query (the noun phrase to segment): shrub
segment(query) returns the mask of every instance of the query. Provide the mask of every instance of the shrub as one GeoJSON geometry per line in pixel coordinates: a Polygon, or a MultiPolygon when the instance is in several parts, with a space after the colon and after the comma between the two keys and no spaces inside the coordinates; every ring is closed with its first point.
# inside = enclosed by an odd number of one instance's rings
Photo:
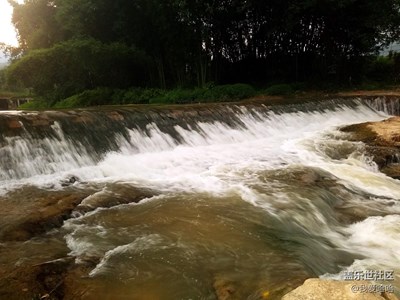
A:
{"type": "Polygon", "coordinates": [[[106,44],[91,38],[87,39],[74,39],[65,41],[48,48],[32,50],[28,54],[13,62],[5,71],[8,84],[14,86],[22,85],[32,89],[38,96],[45,96],[51,101],[57,101],[95,87],[102,86],[108,86],[118,88],[123,88],[134,85],[141,85],[148,81],[148,63],[149,59],[145,53],[132,47],[119,43],[106,44]]]}
{"type": "Polygon", "coordinates": [[[114,90],[106,88],[99,88],[92,90],[87,90],[79,94],[74,95],[55,104],[53,108],[65,108],[82,107],[112,104],[118,105],[123,104],[185,104],[201,102],[222,101],[232,101],[244,99],[255,95],[255,89],[249,85],[243,84],[234,84],[230,85],[213,86],[209,88],[196,88],[191,90],[187,89],[176,89],[167,91],[156,89],[131,88],[127,90],[118,89],[114,90]]]}
{"type": "Polygon", "coordinates": [[[245,84],[233,84],[231,85],[211,86],[208,88],[197,88],[192,90],[184,89],[175,89],[167,92],[163,95],[160,95],[150,100],[150,103],[169,104],[183,104],[199,102],[219,102],[240,100],[249,97],[254,96],[256,92],[252,86],[245,84]]]}
{"type": "Polygon", "coordinates": [[[34,99],[36,100],[32,100],[23,104],[18,107],[19,110],[41,110],[45,109],[49,107],[48,103],[42,99],[34,99]]]}
{"type": "Polygon", "coordinates": [[[113,91],[107,88],[99,88],[92,90],[87,90],[79,94],[72,96],[57,103],[52,107],[56,108],[63,108],[84,107],[102,105],[110,104],[111,103],[113,91]]]}
{"type": "Polygon", "coordinates": [[[123,96],[122,103],[120,104],[146,104],[150,103],[150,100],[165,95],[165,91],[158,89],[149,89],[137,88],[133,88],[128,90],[127,90],[123,96]]]}
{"type": "Polygon", "coordinates": [[[184,89],[176,89],[169,91],[162,95],[159,95],[150,100],[150,103],[169,104],[185,104],[192,103],[197,101],[201,98],[204,93],[204,89],[196,89],[192,90],[184,89]]]}
{"type": "Polygon", "coordinates": [[[265,90],[265,93],[269,95],[288,95],[293,93],[294,91],[291,85],[287,84],[277,84],[271,86],[265,90]]]}
{"type": "Polygon", "coordinates": [[[368,69],[367,72],[367,78],[371,79],[372,80],[380,82],[383,81],[389,81],[393,79],[395,71],[395,63],[393,58],[387,57],[379,56],[370,64],[368,69]]]}
{"type": "Polygon", "coordinates": [[[225,101],[240,100],[246,98],[251,97],[255,95],[255,91],[253,87],[249,85],[245,84],[233,84],[231,85],[222,85],[213,87],[210,89],[208,89],[204,95],[204,100],[221,101],[225,101]]]}

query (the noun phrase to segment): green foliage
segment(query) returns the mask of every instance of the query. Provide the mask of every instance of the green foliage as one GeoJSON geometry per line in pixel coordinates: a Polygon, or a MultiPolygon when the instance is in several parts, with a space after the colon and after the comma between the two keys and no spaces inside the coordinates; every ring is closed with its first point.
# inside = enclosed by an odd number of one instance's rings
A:
{"type": "Polygon", "coordinates": [[[382,57],[384,56],[378,56],[377,58],[373,59],[373,60],[369,65],[366,74],[369,80],[370,79],[376,81],[382,82],[383,81],[390,81],[394,79],[395,69],[395,62],[393,58],[388,56],[382,57]]]}
{"type": "Polygon", "coordinates": [[[273,95],[271,96],[280,95],[289,95],[295,92],[291,85],[287,84],[275,84],[277,85],[273,85],[266,89],[265,92],[268,95],[273,95]]]}
{"type": "Polygon", "coordinates": [[[112,97],[112,104],[149,104],[151,99],[157,98],[165,95],[165,91],[158,89],[131,88],[127,90],[115,90],[112,97]]]}
{"type": "Polygon", "coordinates": [[[41,110],[49,108],[48,103],[42,99],[34,99],[19,106],[18,109],[23,110],[41,110]]]}
{"type": "Polygon", "coordinates": [[[255,89],[251,86],[247,84],[234,84],[232,85],[226,85],[216,86],[210,89],[208,89],[204,95],[204,99],[208,100],[231,101],[238,100],[251,97],[255,95],[255,89]]]}
{"type": "MultiPolygon", "coordinates": [[[[264,82],[331,81],[337,83],[352,83],[369,76],[376,81],[393,79],[400,80],[399,71],[389,72],[394,64],[398,67],[397,59],[368,61],[369,57],[389,43],[400,39],[400,5],[398,0],[373,0],[357,1],[353,0],[323,1],[308,0],[288,1],[242,0],[220,1],[209,0],[197,1],[163,0],[27,0],[20,4],[16,1],[9,0],[14,7],[13,22],[17,31],[21,47],[10,52],[14,61],[7,71],[10,84],[32,88],[51,105],[62,99],[99,87],[124,90],[119,93],[114,93],[110,103],[146,103],[151,102],[182,103],[237,100],[250,95],[254,92],[246,86],[207,86],[207,82],[225,83],[240,82],[264,82]],[[184,89],[163,92],[159,90],[198,86],[196,91],[184,89]],[[134,86],[151,88],[144,90],[137,88],[127,89],[134,86]]],[[[291,86],[279,86],[268,89],[269,94],[289,95],[298,88],[291,86]]]]}
{"type": "Polygon", "coordinates": [[[192,90],[186,89],[173,89],[175,90],[168,91],[165,95],[157,97],[153,99],[152,99],[150,103],[162,103],[177,104],[181,104],[197,102],[201,99],[204,94],[204,90],[202,89],[196,89],[192,90]]]}
{"type": "Polygon", "coordinates": [[[95,88],[99,86],[125,87],[138,84],[141,84],[147,80],[143,65],[146,63],[146,56],[135,49],[119,43],[107,44],[91,39],[83,40],[70,40],[56,45],[51,48],[31,51],[29,54],[14,62],[11,65],[7,70],[7,75],[9,83],[14,85],[22,82],[24,86],[32,88],[36,94],[46,97],[49,102],[53,103],[59,100],[86,90],[95,88]]]}
{"type": "Polygon", "coordinates": [[[164,96],[160,96],[155,98],[150,101],[150,103],[159,103],[182,104],[188,103],[207,102],[217,102],[234,101],[243,99],[251,97],[255,95],[255,90],[252,86],[245,84],[235,84],[229,85],[212,86],[209,88],[198,88],[190,90],[186,89],[177,89],[167,92],[164,96]]]}
{"type": "Polygon", "coordinates": [[[96,106],[110,104],[113,95],[113,91],[108,88],[99,88],[92,90],[87,90],[79,94],[72,96],[57,103],[52,107],[56,108],[64,108],[85,107],[96,106]]]}
{"type": "Polygon", "coordinates": [[[21,108],[26,109],[37,109],[50,107],[60,109],[86,107],[111,104],[117,105],[136,104],[183,104],[194,103],[234,101],[252,97],[256,93],[254,88],[245,84],[235,84],[231,85],[213,86],[208,89],[204,88],[186,89],[176,89],[167,91],[158,89],[131,88],[126,90],[118,89],[114,90],[109,88],[98,88],[91,90],[85,90],[84,92],[74,95],[56,103],[53,105],[43,100],[39,102],[32,102],[21,108]]]}
{"type": "Polygon", "coordinates": [[[13,5],[14,10],[12,20],[17,30],[20,47],[23,51],[50,47],[55,43],[61,41],[63,38],[63,27],[58,25],[56,18],[56,14],[57,8],[56,1],[42,0],[32,0],[24,1],[24,3],[20,4],[16,1],[12,0],[8,2],[13,5]]]}
{"type": "Polygon", "coordinates": [[[366,83],[362,83],[362,84],[357,86],[357,89],[371,91],[380,89],[382,87],[379,84],[371,82],[364,82],[366,83]]]}

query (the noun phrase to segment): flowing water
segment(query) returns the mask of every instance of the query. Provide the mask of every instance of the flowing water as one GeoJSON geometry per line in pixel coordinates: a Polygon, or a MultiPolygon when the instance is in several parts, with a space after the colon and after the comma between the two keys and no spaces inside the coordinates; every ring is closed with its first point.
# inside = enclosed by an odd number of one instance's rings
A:
{"type": "Polygon", "coordinates": [[[61,226],[22,242],[6,240],[0,244],[0,266],[36,264],[66,256],[73,257],[77,265],[92,262],[85,275],[75,277],[74,286],[82,299],[216,299],[218,294],[229,292],[234,299],[261,299],[269,295],[270,299],[278,298],[310,277],[340,278],[343,271],[382,270],[395,270],[396,278],[393,285],[400,288],[400,182],[380,173],[370,157],[366,156],[363,143],[346,141],[347,135],[339,131],[340,126],[368,121],[378,121],[388,117],[388,108],[376,102],[369,105],[355,100],[350,103],[316,104],[311,109],[296,108],[277,110],[235,107],[235,122],[223,122],[217,119],[208,122],[194,121],[186,126],[174,125],[173,131],[151,121],[144,126],[110,130],[108,134],[101,132],[100,138],[108,141],[100,152],[86,134],[72,136],[70,127],[56,120],[42,137],[23,128],[18,136],[2,136],[0,147],[0,201],[2,206],[14,213],[12,220],[2,213],[1,226],[9,226],[17,216],[22,217],[35,209],[33,202],[54,195],[84,194],[84,199],[61,226]]]}

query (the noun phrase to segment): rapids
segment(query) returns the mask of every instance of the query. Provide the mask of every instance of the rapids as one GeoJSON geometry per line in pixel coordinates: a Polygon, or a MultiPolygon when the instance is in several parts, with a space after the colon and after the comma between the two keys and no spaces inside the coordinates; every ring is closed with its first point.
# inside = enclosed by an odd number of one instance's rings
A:
{"type": "MultiPolygon", "coordinates": [[[[400,182],[381,174],[371,158],[365,155],[364,144],[346,140],[346,135],[338,129],[347,124],[384,120],[390,114],[398,114],[399,104],[397,99],[388,104],[380,100],[331,101],[281,107],[249,106],[223,107],[215,118],[194,117],[182,120],[163,117],[161,121],[149,116],[137,123],[128,111],[120,112],[124,121],[113,120],[109,127],[101,112],[87,112],[88,119],[95,121],[74,124],[57,117],[43,130],[37,132],[21,119],[18,134],[2,133],[0,140],[0,203],[4,207],[0,223],[1,228],[9,228],[19,215],[34,213],[36,209],[34,202],[57,193],[65,194],[84,193],[83,200],[64,221],[61,227],[50,229],[24,241],[0,240],[0,265],[7,269],[17,266],[41,263],[68,256],[74,258],[74,265],[86,265],[86,274],[74,277],[74,289],[79,290],[81,299],[215,299],[219,293],[233,289],[236,299],[259,299],[266,291],[274,300],[311,277],[342,278],[344,271],[394,270],[397,293],[400,285],[400,182]],[[139,195],[141,200],[129,200],[139,195]]],[[[3,112],[0,117],[17,117],[24,114],[3,112]]]]}

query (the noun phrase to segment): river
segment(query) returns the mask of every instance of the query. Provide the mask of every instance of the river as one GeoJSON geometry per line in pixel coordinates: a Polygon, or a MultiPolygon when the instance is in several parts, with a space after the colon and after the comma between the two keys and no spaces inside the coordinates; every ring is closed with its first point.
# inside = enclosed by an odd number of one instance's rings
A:
{"type": "MultiPolygon", "coordinates": [[[[400,289],[400,182],[383,175],[365,151],[363,143],[347,141],[348,135],[338,129],[344,125],[369,121],[379,121],[388,117],[387,106],[369,106],[360,100],[325,104],[320,102],[309,106],[275,110],[264,107],[226,107],[227,119],[180,121],[168,125],[151,119],[140,126],[119,125],[110,128],[94,117],[97,128],[89,124],[86,132],[75,129],[73,124],[55,120],[41,134],[30,129],[22,122],[18,134],[3,134],[0,140],[0,203],[2,207],[0,237],[0,264],[4,270],[72,257],[74,266],[85,265],[85,272],[69,275],[70,287],[64,286],[65,298],[100,299],[216,299],[228,293],[232,299],[277,299],[310,277],[342,278],[345,271],[394,270],[396,280],[390,283],[400,289]],[[5,231],[41,209],[36,203],[59,200],[77,194],[83,199],[58,227],[48,228],[25,238],[6,237],[5,231]]],[[[2,112],[0,117],[20,116],[25,113],[2,112]]],[[[6,288],[0,285],[0,296],[6,288]]]]}

